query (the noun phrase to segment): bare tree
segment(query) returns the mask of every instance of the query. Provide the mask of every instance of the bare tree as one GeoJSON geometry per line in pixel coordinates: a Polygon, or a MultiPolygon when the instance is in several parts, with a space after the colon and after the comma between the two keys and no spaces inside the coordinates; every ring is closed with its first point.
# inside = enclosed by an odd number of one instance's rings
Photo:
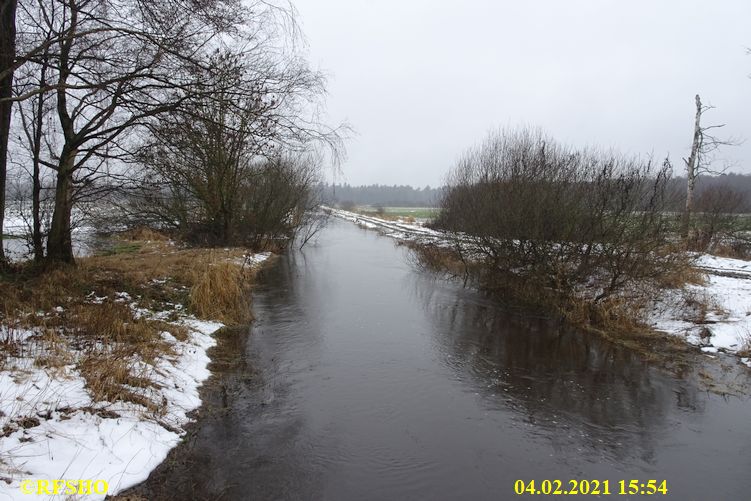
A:
{"type": "Polygon", "coordinates": [[[211,89],[210,96],[197,96],[150,126],[148,138],[139,155],[145,167],[145,179],[140,182],[142,203],[137,206],[135,213],[142,213],[145,205],[162,224],[173,225],[188,239],[205,244],[221,245],[241,243],[252,247],[285,246],[301,226],[310,227],[309,222],[319,222],[310,213],[319,203],[315,190],[320,180],[320,161],[309,150],[322,142],[336,148],[339,138],[336,131],[323,129],[317,124],[300,118],[298,111],[302,104],[323,94],[323,79],[296,59],[282,64],[275,58],[269,60],[265,55],[252,61],[230,53],[218,53],[213,58],[211,71],[204,73],[203,79],[211,89]]]}
{"type": "Polygon", "coordinates": [[[698,178],[703,174],[717,174],[725,169],[716,170],[712,169],[712,153],[722,146],[735,144],[734,141],[720,139],[709,132],[724,127],[725,124],[702,126],[702,118],[705,112],[714,108],[703,104],[698,93],[695,97],[696,112],[695,117],[694,130],[691,151],[689,157],[684,159],[687,176],[686,201],[681,224],[681,234],[684,239],[688,238],[691,224],[691,215],[694,210],[695,189],[698,178]]]}
{"type": "MultiPolygon", "coordinates": [[[[51,95],[47,93],[39,93],[28,99],[18,103],[17,114],[20,119],[20,127],[22,132],[19,136],[19,146],[27,152],[31,162],[31,172],[28,168],[26,158],[22,159],[19,168],[27,173],[31,179],[31,207],[30,224],[31,248],[36,262],[40,262],[44,257],[44,241],[45,233],[42,228],[42,202],[43,182],[42,160],[44,154],[48,164],[51,160],[50,156],[55,154],[54,135],[50,124],[55,106],[51,95]]],[[[28,65],[17,70],[15,77],[15,94],[24,93],[31,89],[45,88],[50,70],[50,60],[49,49],[45,49],[38,59],[38,65],[28,65]]],[[[48,29],[47,38],[51,37],[52,33],[48,29]]],[[[27,207],[21,207],[23,212],[27,207]]]]}
{"type": "Polygon", "coordinates": [[[62,0],[49,3],[41,2],[24,4],[23,14],[24,26],[28,28],[24,56],[27,64],[48,65],[49,75],[45,84],[16,95],[14,99],[20,102],[51,91],[54,96],[61,145],[50,161],[37,157],[40,164],[55,171],[55,204],[48,239],[48,259],[72,262],[71,221],[72,208],[83,194],[97,196],[116,185],[132,144],[132,133],[145,125],[150,119],[179,106],[188,96],[206,91],[191,67],[202,65],[206,49],[212,45],[221,45],[236,36],[243,37],[249,9],[239,6],[233,11],[221,0],[197,3],[190,0],[164,0],[159,2],[125,1],[62,0]]]}
{"type": "MultiPolygon", "coordinates": [[[[177,111],[189,118],[191,105],[215,100],[225,103],[220,113],[230,117],[232,108],[246,108],[253,130],[240,136],[241,141],[251,140],[274,150],[263,153],[270,159],[284,158],[279,149],[306,151],[311,139],[328,143],[336,153],[340,138],[336,131],[320,129],[316,116],[316,98],[324,91],[320,73],[299,70],[302,60],[296,55],[287,58],[288,31],[296,32],[296,25],[287,4],[277,5],[267,0],[240,2],[233,0],[58,0],[50,2],[28,0],[18,3],[20,51],[0,71],[0,77],[9,77],[21,68],[28,77],[12,96],[0,98],[5,106],[15,102],[32,104],[23,106],[22,123],[32,169],[34,214],[38,214],[40,182],[44,168],[54,173],[54,209],[47,239],[47,256],[50,260],[72,262],[71,219],[74,205],[87,198],[103,196],[134,178],[127,170],[139,164],[132,161],[140,133],[158,124],[158,117],[177,111]],[[233,88],[228,84],[221,91],[206,82],[224,70],[212,56],[217,53],[227,53],[247,64],[241,71],[252,69],[253,78],[240,78],[241,86],[233,88]],[[42,118],[48,100],[54,104],[55,128],[43,131],[42,118]],[[249,102],[261,108],[247,107],[249,102]],[[273,144],[266,144],[273,134],[273,144]]],[[[41,255],[39,223],[34,221],[35,253],[41,255]]],[[[227,219],[231,218],[225,206],[218,211],[227,219]]],[[[215,125],[222,122],[215,116],[208,120],[215,125]]],[[[227,125],[228,129],[238,128],[237,122],[227,125]]]]}

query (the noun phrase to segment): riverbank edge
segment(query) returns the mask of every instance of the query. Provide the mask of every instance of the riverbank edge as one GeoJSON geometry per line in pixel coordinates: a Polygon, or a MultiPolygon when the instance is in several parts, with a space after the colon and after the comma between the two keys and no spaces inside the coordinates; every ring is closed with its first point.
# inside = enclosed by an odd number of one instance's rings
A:
{"type": "MultiPolygon", "coordinates": [[[[621,330],[614,334],[603,328],[584,322],[571,322],[577,327],[617,344],[639,352],[649,359],[672,365],[683,365],[683,355],[702,353],[712,358],[722,353],[735,357],[742,365],[751,368],[751,263],[739,260],[706,255],[697,255],[695,270],[706,277],[705,284],[687,284],[680,288],[665,290],[659,299],[650,305],[649,311],[640,311],[640,318],[629,319],[630,328],[621,330]],[[733,301],[727,298],[728,284],[721,281],[733,280],[741,285],[741,294],[747,290],[748,301],[733,301]],[[713,342],[710,329],[716,330],[721,340],[713,342]],[[695,302],[699,312],[691,311],[688,302],[695,302]]],[[[442,232],[405,220],[388,220],[360,213],[325,207],[332,216],[351,222],[367,230],[374,230],[403,244],[424,248],[429,245],[450,250],[442,232]]]]}
{"type": "MultiPolygon", "coordinates": [[[[109,489],[87,492],[86,499],[103,499],[144,481],[185,435],[187,425],[194,420],[193,412],[202,405],[199,388],[211,376],[209,350],[217,344],[215,336],[229,322],[226,311],[213,309],[213,302],[200,296],[217,296],[211,284],[224,275],[229,281],[240,277],[248,281],[235,286],[249,294],[256,274],[273,261],[271,253],[249,254],[243,249],[184,249],[171,242],[144,241],[140,250],[127,253],[130,267],[138,267],[139,259],[170,262],[170,256],[180,252],[187,268],[197,260],[206,265],[205,280],[190,284],[171,279],[190,270],[165,269],[155,275],[147,271],[139,278],[148,292],[142,297],[114,288],[107,294],[98,292],[93,284],[91,293],[50,308],[16,312],[16,317],[5,315],[0,326],[0,343],[3,349],[0,372],[0,497],[7,499],[48,499],[52,496],[74,494],[69,486],[55,487],[54,479],[105,481],[109,489]],[[66,322],[66,315],[80,315],[89,305],[92,310],[102,309],[131,310],[131,325],[151,324],[162,330],[152,344],[160,345],[151,360],[137,352],[123,364],[129,373],[122,387],[128,394],[124,400],[97,398],[90,378],[84,377],[83,363],[94,353],[106,353],[114,358],[120,356],[121,341],[102,335],[83,346],[79,324],[66,322]],[[224,322],[210,320],[214,311],[224,322]],[[197,306],[204,307],[200,318],[196,317],[197,306]],[[201,304],[192,304],[194,292],[201,304]]],[[[79,263],[88,273],[104,271],[97,268],[115,257],[81,259],[79,263]]],[[[102,371],[93,373],[107,380],[110,360],[101,359],[102,371]]],[[[252,317],[249,311],[247,316],[238,312],[237,318],[252,317]]]]}

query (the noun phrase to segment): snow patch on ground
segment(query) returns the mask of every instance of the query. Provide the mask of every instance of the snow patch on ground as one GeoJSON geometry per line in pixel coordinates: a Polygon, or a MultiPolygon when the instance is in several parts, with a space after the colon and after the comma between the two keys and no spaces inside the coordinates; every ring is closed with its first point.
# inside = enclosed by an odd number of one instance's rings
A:
{"type": "MultiPolygon", "coordinates": [[[[178,443],[186,425],[190,420],[188,413],[201,405],[198,388],[209,375],[207,350],[216,343],[212,335],[223,324],[186,317],[179,322],[189,327],[189,338],[182,342],[169,335],[176,355],[159,359],[154,368],[155,380],[160,386],[158,391],[165,406],[164,416],[154,416],[144,407],[130,403],[93,402],[85,387],[85,381],[73,365],[52,369],[36,367],[32,357],[12,358],[0,374],[0,428],[13,431],[0,439],[0,499],[36,499],[21,492],[20,481],[27,479],[80,479],[105,480],[109,485],[109,495],[144,481],[155,467],[165,459],[169,450],[178,443]]],[[[104,499],[103,495],[93,494],[86,499],[104,499]]],[[[39,499],[50,499],[46,494],[39,499]]]]}
{"type": "Polygon", "coordinates": [[[251,254],[245,256],[245,262],[253,266],[262,264],[272,256],[272,252],[265,252],[261,253],[251,254]]]}
{"type": "Polygon", "coordinates": [[[696,266],[707,273],[705,285],[688,285],[684,291],[669,290],[665,291],[662,298],[650,315],[650,323],[655,329],[682,337],[692,344],[703,346],[702,351],[714,353],[721,351],[731,353],[751,349],[751,262],[736,259],[707,255],[697,256],[696,266]],[[692,311],[692,297],[708,305],[707,309],[700,312],[692,311]]]}

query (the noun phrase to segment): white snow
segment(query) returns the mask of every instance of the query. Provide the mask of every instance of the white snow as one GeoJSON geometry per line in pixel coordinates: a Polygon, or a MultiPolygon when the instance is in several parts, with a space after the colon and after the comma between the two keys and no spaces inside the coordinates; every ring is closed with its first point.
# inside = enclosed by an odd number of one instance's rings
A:
{"type": "Polygon", "coordinates": [[[713,353],[720,351],[731,353],[751,348],[751,262],[736,259],[707,255],[701,255],[696,258],[696,266],[707,274],[705,285],[689,285],[683,293],[673,290],[665,291],[659,305],[649,316],[650,324],[657,330],[680,336],[690,343],[702,346],[702,351],[713,353]],[[702,318],[692,315],[685,302],[686,293],[711,306],[702,318]]]}
{"type": "Polygon", "coordinates": [[[245,256],[244,262],[251,265],[258,265],[264,262],[272,256],[272,252],[264,252],[262,253],[250,254],[245,256]]]}
{"type": "Polygon", "coordinates": [[[407,240],[427,242],[440,244],[447,242],[444,233],[425,227],[420,223],[416,222],[412,223],[401,220],[391,221],[344,210],[325,207],[323,208],[328,211],[335,217],[353,222],[366,229],[375,229],[380,231],[386,236],[400,240],[407,240]]]}

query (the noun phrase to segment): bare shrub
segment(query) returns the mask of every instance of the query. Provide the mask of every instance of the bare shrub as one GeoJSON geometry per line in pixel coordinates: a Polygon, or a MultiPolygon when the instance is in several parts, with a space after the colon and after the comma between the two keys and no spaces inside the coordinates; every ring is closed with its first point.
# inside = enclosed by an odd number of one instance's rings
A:
{"type": "Polygon", "coordinates": [[[197,96],[149,125],[147,135],[138,151],[138,163],[143,166],[134,191],[127,200],[127,211],[145,224],[176,230],[179,236],[192,243],[211,246],[242,245],[257,249],[278,249],[288,245],[300,228],[320,220],[313,215],[320,204],[321,155],[316,148],[327,144],[335,156],[340,138],[336,132],[300,118],[298,110],[312,104],[323,91],[322,77],[302,64],[274,65],[261,72],[241,56],[229,54],[217,54],[211,58],[213,70],[204,74],[205,86],[211,90],[211,97],[197,96]]]}
{"type": "Polygon", "coordinates": [[[745,257],[750,243],[745,235],[743,221],[744,216],[740,214],[748,209],[744,194],[728,186],[719,185],[710,187],[701,192],[696,201],[696,211],[688,241],[689,248],[698,251],[717,253],[734,257],[745,257]]]}
{"type": "Polygon", "coordinates": [[[448,185],[435,226],[457,234],[455,247],[482,265],[473,271],[483,287],[499,295],[515,297],[529,303],[563,305],[571,298],[585,298],[592,304],[601,303],[627,290],[634,295],[634,289],[646,291],[687,261],[672,245],[663,211],[669,200],[667,185],[672,172],[669,162],[656,166],[650,161],[597,150],[578,150],[561,145],[538,130],[523,129],[516,131],[502,131],[491,134],[482,145],[468,151],[449,175],[448,185]]]}

